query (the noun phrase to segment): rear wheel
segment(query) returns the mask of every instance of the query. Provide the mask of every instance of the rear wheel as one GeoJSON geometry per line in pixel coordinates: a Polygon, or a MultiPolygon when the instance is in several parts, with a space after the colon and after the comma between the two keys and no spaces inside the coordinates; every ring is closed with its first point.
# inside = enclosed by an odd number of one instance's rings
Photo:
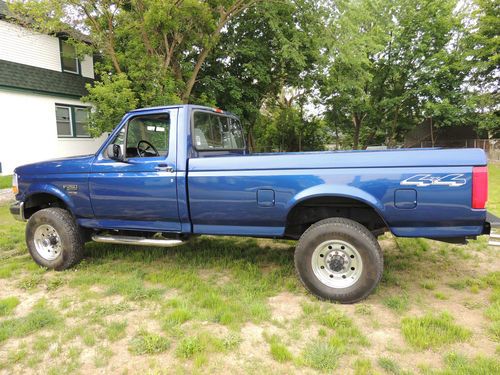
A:
{"type": "Polygon", "coordinates": [[[66,210],[59,208],[47,208],[36,212],[30,218],[26,227],[26,242],[30,253],[35,262],[41,266],[57,270],[63,270],[71,267],[79,263],[83,256],[83,243],[79,229],[70,213],[66,210]]]}
{"type": "Polygon", "coordinates": [[[353,303],[365,298],[369,295],[378,284],[381,278],[383,270],[383,257],[379,244],[371,232],[364,226],[352,220],[341,218],[331,218],[320,221],[309,228],[301,237],[295,251],[295,264],[299,277],[306,288],[313,294],[322,299],[344,303],[353,303]]]}

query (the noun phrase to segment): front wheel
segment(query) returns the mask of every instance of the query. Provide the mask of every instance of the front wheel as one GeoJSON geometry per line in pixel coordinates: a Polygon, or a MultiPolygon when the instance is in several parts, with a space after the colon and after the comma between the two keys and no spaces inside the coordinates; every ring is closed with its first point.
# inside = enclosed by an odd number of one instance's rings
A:
{"type": "Polygon", "coordinates": [[[83,256],[83,243],[79,229],[70,213],[66,210],[59,208],[47,208],[36,212],[30,218],[26,227],[26,242],[30,253],[35,262],[39,265],[50,269],[61,270],[67,269],[80,262],[83,256]]]}
{"type": "Polygon", "coordinates": [[[295,266],[300,279],[305,287],[313,294],[322,299],[344,303],[354,303],[367,297],[378,284],[382,276],[383,268],[383,257],[379,244],[371,232],[364,226],[352,220],[343,218],[329,218],[321,221],[311,226],[301,237],[295,251],[295,266]]]}

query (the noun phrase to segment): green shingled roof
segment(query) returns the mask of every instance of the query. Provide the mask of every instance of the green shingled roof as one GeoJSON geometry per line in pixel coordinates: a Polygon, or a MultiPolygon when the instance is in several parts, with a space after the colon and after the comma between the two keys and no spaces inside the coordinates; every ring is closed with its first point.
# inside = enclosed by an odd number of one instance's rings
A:
{"type": "Polygon", "coordinates": [[[42,93],[77,97],[81,97],[87,94],[85,87],[85,83],[93,83],[92,79],[83,77],[79,75],[64,72],[60,72],[22,64],[0,60],[0,88],[3,87],[26,90],[42,93]]]}

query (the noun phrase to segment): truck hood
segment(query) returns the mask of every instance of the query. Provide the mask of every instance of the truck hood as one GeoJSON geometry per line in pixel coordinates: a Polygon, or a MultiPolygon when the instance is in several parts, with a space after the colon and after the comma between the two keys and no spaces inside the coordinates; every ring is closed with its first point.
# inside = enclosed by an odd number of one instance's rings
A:
{"type": "Polygon", "coordinates": [[[50,174],[79,173],[83,173],[90,172],[90,167],[95,155],[84,155],[80,156],[76,156],[54,159],[20,166],[13,171],[19,175],[50,174]]]}

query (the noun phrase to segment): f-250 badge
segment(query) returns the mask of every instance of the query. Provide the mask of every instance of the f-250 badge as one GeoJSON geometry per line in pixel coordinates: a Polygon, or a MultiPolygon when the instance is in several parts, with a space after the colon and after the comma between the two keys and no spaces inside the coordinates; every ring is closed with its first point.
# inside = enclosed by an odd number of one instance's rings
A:
{"type": "Polygon", "coordinates": [[[430,174],[418,174],[411,177],[400,182],[400,185],[415,186],[420,187],[435,186],[441,186],[458,187],[466,184],[466,179],[464,178],[464,174],[451,174],[443,176],[433,176],[430,174]]]}

